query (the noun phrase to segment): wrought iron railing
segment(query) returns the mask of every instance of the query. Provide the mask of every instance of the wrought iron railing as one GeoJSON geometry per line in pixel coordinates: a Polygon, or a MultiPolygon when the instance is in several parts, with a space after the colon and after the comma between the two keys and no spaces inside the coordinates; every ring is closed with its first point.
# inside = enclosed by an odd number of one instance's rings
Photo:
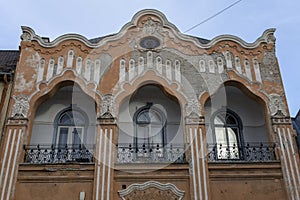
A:
{"type": "Polygon", "coordinates": [[[88,148],[87,146],[79,145],[67,145],[63,147],[59,147],[52,145],[24,145],[24,152],[25,150],[24,161],[25,163],[38,164],[57,163],[80,162],[90,162],[88,163],[94,162],[94,155],[93,151],[94,147],[88,148]]]}
{"type": "Polygon", "coordinates": [[[187,161],[185,160],[184,145],[182,144],[170,144],[166,145],[158,144],[141,144],[137,145],[129,144],[118,144],[117,147],[117,156],[116,163],[184,163],[187,161]]]}
{"type": "Polygon", "coordinates": [[[235,144],[230,145],[218,144],[208,144],[208,155],[207,157],[209,162],[224,161],[235,161],[256,162],[265,162],[272,161],[276,160],[275,145],[276,144],[264,143],[247,143],[243,146],[239,146],[235,144]]]}

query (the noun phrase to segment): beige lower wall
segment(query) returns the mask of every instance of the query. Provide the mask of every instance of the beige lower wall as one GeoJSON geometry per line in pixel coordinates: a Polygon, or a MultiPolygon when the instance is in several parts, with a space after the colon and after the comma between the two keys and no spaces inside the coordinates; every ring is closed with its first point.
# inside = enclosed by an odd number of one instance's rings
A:
{"type": "Polygon", "coordinates": [[[92,200],[92,191],[93,181],[81,182],[83,181],[74,182],[76,181],[58,182],[51,181],[49,182],[24,183],[18,183],[16,190],[15,200],[80,200],[80,192],[85,192],[85,200],[92,200]]]}
{"type": "Polygon", "coordinates": [[[61,165],[28,165],[20,166],[19,171],[14,198],[16,200],[79,200],[80,196],[80,192],[85,192],[85,200],[92,200],[94,178],[93,180],[94,170],[94,164],[82,164],[84,165],[76,164],[69,164],[61,165]]]}
{"type": "MultiPolygon", "coordinates": [[[[280,162],[274,162],[270,163],[208,163],[209,173],[209,194],[210,200],[287,200],[281,169],[280,162]]],[[[79,199],[80,192],[85,192],[85,200],[91,200],[93,195],[94,173],[94,164],[63,164],[41,165],[36,165],[20,164],[16,187],[13,196],[15,200],[60,200],[79,199]]],[[[138,183],[142,184],[148,181],[156,181],[162,183],[172,183],[180,190],[185,192],[183,200],[187,200],[191,199],[190,186],[189,165],[185,164],[164,166],[152,165],[151,164],[145,165],[136,164],[132,165],[117,165],[114,171],[114,181],[111,185],[112,193],[111,197],[115,200],[120,200],[118,191],[123,189],[125,185],[127,189],[131,184],[138,183]]]]}
{"type": "Polygon", "coordinates": [[[236,179],[228,180],[215,180],[211,181],[211,194],[212,200],[276,200],[286,200],[288,199],[285,194],[284,187],[282,179],[266,179],[263,178],[259,179],[254,179],[234,180],[236,179]]]}
{"type": "Polygon", "coordinates": [[[209,164],[210,188],[211,199],[214,200],[280,200],[287,200],[288,198],[286,194],[281,167],[279,162],[271,162],[269,163],[241,163],[237,164],[231,163],[217,163],[209,164]]]}

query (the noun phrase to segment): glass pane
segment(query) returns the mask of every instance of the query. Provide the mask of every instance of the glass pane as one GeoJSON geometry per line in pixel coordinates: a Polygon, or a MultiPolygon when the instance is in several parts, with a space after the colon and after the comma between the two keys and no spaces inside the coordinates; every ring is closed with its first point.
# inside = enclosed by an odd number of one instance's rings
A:
{"type": "Polygon", "coordinates": [[[237,134],[237,129],[235,128],[228,128],[228,141],[229,149],[228,147],[230,154],[230,159],[239,159],[239,155],[238,142],[236,132],[237,134]]]}
{"type": "Polygon", "coordinates": [[[82,128],[74,128],[73,133],[73,142],[74,148],[78,148],[81,143],[82,132],[82,128]]]}
{"type": "Polygon", "coordinates": [[[237,120],[231,115],[227,115],[226,122],[226,124],[231,125],[237,125],[237,120]]]}
{"type": "Polygon", "coordinates": [[[85,119],[83,115],[79,112],[70,110],[71,111],[67,111],[62,114],[59,121],[59,124],[64,125],[62,124],[67,125],[77,125],[81,126],[85,124],[85,119]]]}
{"type": "Polygon", "coordinates": [[[60,127],[59,132],[59,139],[58,144],[59,148],[63,148],[67,145],[68,137],[68,128],[66,127],[60,127]]]}
{"type": "Polygon", "coordinates": [[[158,125],[152,125],[151,127],[151,131],[150,136],[151,140],[150,143],[158,144],[162,144],[163,140],[162,142],[162,126],[158,125]]]}
{"type": "Polygon", "coordinates": [[[161,136],[162,130],[163,128],[161,124],[151,124],[150,127],[149,137],[153,137],[159,135],[161,136]]]}
{"type": "Polygon", "coordinates": [[[221,117],[223,116],[216,116],[214,120],[214,124],[217,125],[224,125],[224,118],[221,117]]]}
{"type": "Polygon", "coordinates": [[[60,119],[59,123],[62,124],[73,124],[73,117],[71,112],[70,111],[66,111],[68,112],[63,113],[60,119]]]}
{"type": "Polygon", "coordinates": [[[149,124],[150,122],[149,116],[148,113],[148,109],[147,112],[145,111],[139,114],[137,118],[137,123],[140,124],[149,124]]]}
{"type": "Polygon", "coordinates": [[[160,115],[155,111],[153,110],[149,110],[149,116],[152,124],[153,123],[157,123],[161,124],[162,122],[160,115]]]}
{"type": "Polygon", "coordinates": [[[137,151],[138,149],[137,156],[140,157],[149,157],[149,125],[138,125],[137,130],[137,151]]]}
{"type": "Polygon", "coordinates": [[[216,127],[215,130],[216,136],[217,152],[217,158],[220,159],[228,159],[229,155],[228,156],[227,146],[226,129],[227,128],[220,127],[216,127]]]}
{"type": "Polygon", "coordinates": [[[237,136],[236,138],[237,134],[237,129],[235,128],[230,128],[226,129],[228,130],[228,142],[230,146],[235,145],[239,144],[238,143],[237,136]]]}
{"type": "Polygon", "coordinates": [[[149,129],[149,125],[138,125],[137,128],[137,135],[138,145],[140,146],[144,144],[148,144],[149,137],[148,133],[149,129]]]}
{"type": "Polygon", "coordinates": [[[81,126],[85,124],[85,119],[83,115],[79,112],[75,111],[72,111],[74,124],[76,126],[80,125],[81,126]]]}
{"type": "Polygon", "coordinates": [[[217,144],[223,144],[221,145],[227,144],[226,131],[226,129],[222,127],[217,127],[215,128],[216,140],[217,144]]]}
{"type": "Polygon", "coordinates": [[[155,156],[159,157],[163,157],[163,134],[162,136],[163,131],[163,127],[160,125],[151,125],[151,135],[150,142],[152,150],[155,156]]]}

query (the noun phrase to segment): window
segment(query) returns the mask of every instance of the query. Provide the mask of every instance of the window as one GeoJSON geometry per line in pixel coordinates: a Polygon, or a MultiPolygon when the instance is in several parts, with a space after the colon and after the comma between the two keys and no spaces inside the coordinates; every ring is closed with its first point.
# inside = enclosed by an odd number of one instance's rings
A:
{"type": "Polygon", "coordinates": [[[157,109],[153,107],[151,103],[148,103],[147,105],[141,108],[136,112],[134,117],[135,127],[135,135],[134,142],[136,149],[137,153],[137,157],[146,157],[150,156],[150,151],[154,150],[159,153],[160,156],[163,156],[164,139],[165,131],[165,119],[162,113],[157,109]]]}
{"type": "Polygon", "coordinates": [[[73,109],[70,107],[66,109],[65,109],[59,113],[56,117],[55,122],[55,132],[53,142],[55,144],[60,148],[64,148],[67,146],[71,146],[74,148],[78,148],[83,144],[85,137],[87,126],[86,128],[87,122],[87,118],[83,112],[78,109],[73,109]]]}
{"type": "Polygon", "coordinates": [[[240,151],[242,144],[242,126],[241,121],[237,115],[233,112],[229,110],[225,110],[227,111],[219,111],[214,114],[213,121],[213,126],[214,138],[217,150],[216,152],[217,154],[217,159],[241,159],[242,157],[242,151],[240,151]]]}

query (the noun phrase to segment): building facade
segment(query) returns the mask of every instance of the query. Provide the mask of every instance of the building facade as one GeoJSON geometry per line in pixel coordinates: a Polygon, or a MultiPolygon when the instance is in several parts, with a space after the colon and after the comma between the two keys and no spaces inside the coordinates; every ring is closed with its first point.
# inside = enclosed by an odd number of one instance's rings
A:
{"type": "Polygon", "coordinates": [[[65,34],[52,41],[37,35],[30,27],[22,27],[21,53],[16,71],[13,90],[1,146],[1,170],[0,175],[1,199],[31,200],[46,199],[78,199],[82,200],[127,199],[180,199],[184,200],[269,199],[299,199],[299,156],[296,152],[296,142],[275,51],[274,29],[268,29],[253,43],[247,43],[235,36],[223,35],[210,40],[184,35],[157,10],[142,10],[135,15],[130,22],[123,26],[119,33],[89,40],[79,34],[65,34]]]}
{"type": "Polygon", "coordinates": [[[11,94],[13,86],[13,80],[14,74],[19,57],[20,54],[18,50],[0,50],[0,114],[0,131],[1,129],[0,142],[3,135],[4,125],[4,124],[7,118],[7,114],[9,101],[11,94]]]}
{"type": "Polygon", "coordinates": [[[297,137],[296,136],[297,140],[298,151],[300,151],[300,112],[299,110],[296,116],[292,118],[292,121],[293,127],[296,133],[297,137]]]}

